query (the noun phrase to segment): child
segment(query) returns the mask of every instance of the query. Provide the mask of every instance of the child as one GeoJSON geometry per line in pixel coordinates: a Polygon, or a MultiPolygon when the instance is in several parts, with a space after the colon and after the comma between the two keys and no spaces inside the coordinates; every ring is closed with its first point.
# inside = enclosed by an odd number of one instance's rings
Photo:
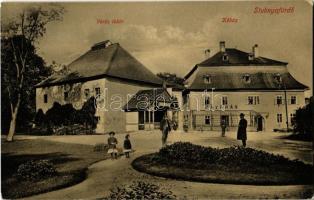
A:
{"type": "Polygon", "coordinates": [[[118,142],[116,138],[114,137],[115,133],[116,132],[110,132],[109,135],[108,142],[109,150],[108,148],[108,153],[112,154],[111,155],[111,159],[117,159],[117,155],[118,151],[116,147],[116,146],[118,142]]]}
{"type": "Polygon", "coordinates": [[[124,144],[124,151],[126,158],[129,158],[130,157],[129,154],[131,152],[132,148],[131,143],[129,139],[129,138],[130,137],[128,133],[125,137],[124,144]]]}

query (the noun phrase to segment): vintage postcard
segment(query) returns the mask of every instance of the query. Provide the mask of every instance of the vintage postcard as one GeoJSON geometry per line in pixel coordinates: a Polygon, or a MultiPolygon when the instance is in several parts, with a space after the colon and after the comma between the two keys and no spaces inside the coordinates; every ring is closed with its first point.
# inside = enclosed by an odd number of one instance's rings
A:
{"type": "Polygon", "coordinates": [[[1,2],[1,194],[3,199],[216,199],[309,199],[314,197],[313,180],[313,148],[314,118],[313,79],[313,2],[304,0],[279,1],[134,1],[104,2],[1,2]]]}

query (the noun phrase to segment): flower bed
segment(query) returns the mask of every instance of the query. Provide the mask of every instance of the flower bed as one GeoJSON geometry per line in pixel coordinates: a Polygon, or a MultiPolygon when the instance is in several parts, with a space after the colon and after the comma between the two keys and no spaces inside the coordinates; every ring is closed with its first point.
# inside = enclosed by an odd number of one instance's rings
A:
{"type": "Polygon", "coordinates": [[[260,184],[264,185],[299,184],[312,184],[312,166],[297,160],[290,160],[282,156],[269,153],[263,151],[250,148],[234,147],[220,149],[179,142],[172,145],[162,148],[159,152],[143,156],[138,158],[133,161],[132,166],[139,171],[145,172],[153,175],[171,178],[196,181],[205,182],[227,183],[238,184],[260,184]]]}
{"type": "Polygon", "coordinates": [[[156,185],[140,181],[138,182],[133,182],[131,185],[113,188],[108,196],[104,198],[100,198],[99,200],[111,200],[115,199],[115,200],[136,199],[155,199],[153,200],[168,199],[166,200],[176,199],[176,196],[172,194],[172,192],[161,188],[156,185]]]}

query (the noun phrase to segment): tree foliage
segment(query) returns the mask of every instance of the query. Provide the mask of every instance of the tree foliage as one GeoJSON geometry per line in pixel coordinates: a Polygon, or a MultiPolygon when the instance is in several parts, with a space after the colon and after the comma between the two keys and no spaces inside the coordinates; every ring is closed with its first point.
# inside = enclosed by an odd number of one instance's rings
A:
{"type": "Polygon", "coordinates": [[[44,7],[38,6],[25,7],[21,13],[17,13],[12,19],[8,19],[1,22],[1,42],[6,45],[1,47],[2,65],[5,66],[3,79],[5,83],[4,87],[2,87],[2,91],[7,91],[5,102],[8,107],[5,112],[11,114],[7,114],[10,120],[9,131],[7,138],[7,141],[12,141],[14,136],[21,112],[21,108],[30,107],[33,105],[30,101],[34,101],[32,93],[30,90],[34,83],[26,79],[32,79],[41,78],[40,74],[44,68],[40,67],[44,65],[44,61],[36,55],[35,43],[46,33],[46,25],[52,21],[61,20],[63,15],[64,9],[56,4],[50,4],[44,7]]]}
{"type": "Polygon", "coordinates": [[[160,72],[162,73],[157,73],[157,76],[168,83],[169,84],[179,85],[183,86],[184,84],[184,79],[180,77],[175,74],[166,72],[160,72]]]}
{"type": "Polygon", "coordinates": [[[314,132],[314,98],[312,97],[311,96],[310,103],[302,108],[300,108],[296,111],[296,115],[294,121],[294,132],[298,134],[303,134],[311,136],[313,136],[314,132]]]}
{"type": "Polygon", "coordinates": [[[41,57],[36,54],[35,47],[22,36],[15,36],[11,38],[1,38],[1,58],[2,62],[1,67],[1,81],[2,79],[1,89],[2,93],[1,98],[2,104],[1,108],[2,122],[2,133],[8,132],[13,110],[18,101],[18,96],[20,93],[21,99],[19,110],[17,117],[17,121],[16,125],[17,131],[25,129],[29,125],[32,120],[34,116],[35,110],[35,91],[33,86],[51,74],[51,69],[45,65],[44,61],[41,57]],[[28,49],[29,55],[25,61],[26,66],[24,72],[25,74],[21,90],[18,85],[19,81],[17,74],[18,74],[18,70],[15,64],[13,49],[11,44],[13,43],[18,45],[17,48],[21,48],[22,43],[28,49]]]}
{"type": "Polygon", "coordinates": [[[94,97],[89,98],[83,105],[81,109],[77,110],[74,108],[72,104],[68,104],[62,105],[56,102],[54,102],[53,106],[44,114],[40,108],[38,111],[35,118],[35,124],[40,127],[44,128],[48,127],[48,129],[55,127],[69,126],[77,124],[84,125],[86,128],[95,129],[98,121],[95,115],[96,111],[95,102],[96,101],[94,97]]]}

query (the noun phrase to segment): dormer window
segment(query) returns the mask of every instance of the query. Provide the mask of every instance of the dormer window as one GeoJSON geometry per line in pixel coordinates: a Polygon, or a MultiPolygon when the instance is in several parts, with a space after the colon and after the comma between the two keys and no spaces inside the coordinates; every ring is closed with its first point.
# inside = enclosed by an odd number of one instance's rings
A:
{"type": "Polygon", "coordinates": [[[248,74],[246,74],[242,77],[244,82],[246,83],[250,83],[251,81],[251,76],[248,74]]]}
{"type": "Polygon", "coordinates": [[[224,52],[222,59],[224,61],[228,61],[228,55],[225,53],[224,52]]]}
{"type": "Polygon", "coordinates": [[[254,60],[254,56],[251,52],[248,56],[248,60],[250,60],[250,61],[254,60]]]}
{"type": "Polygon", "coordinates": [[[203,78],[205,84],[210,84],[211,82],[211,76],[209,75],[204,75],[203,78]]]}
{"type": "Polygon", "coordinates": [[[277,82],[278,83],[280,84],[282,81],[282,79],[281,74],[278,73],[274,75],[274,78],[277,82]]]}

